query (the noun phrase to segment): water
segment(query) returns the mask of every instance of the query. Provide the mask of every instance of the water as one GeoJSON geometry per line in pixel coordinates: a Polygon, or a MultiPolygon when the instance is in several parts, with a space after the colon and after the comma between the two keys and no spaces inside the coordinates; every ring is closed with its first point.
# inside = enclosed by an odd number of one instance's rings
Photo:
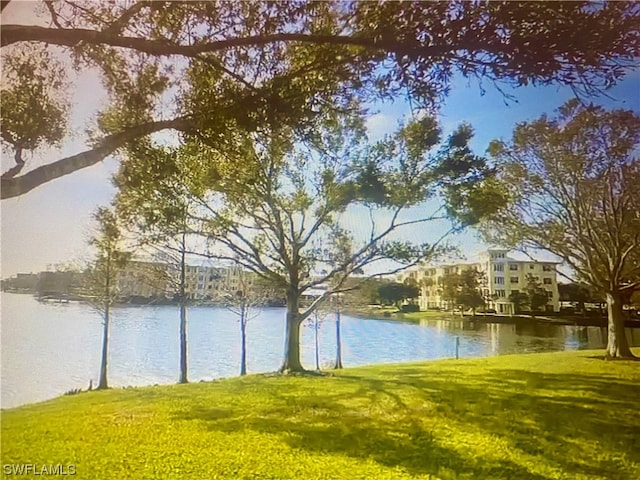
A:
{"type": "MultiPolygon", "coordinates": [[[[102,328],[100,315],[89,307],[80,303],[58,304],[39,303],[29,295],[2,293],[1,352],[1,406],[6,408],[49,399],[75,388],[87,388],[91,378],[96,385],[98,379],[102,328]]],[[[419,325],[389,321],[369,320],[342,316],[343,362],[345,366],[414,361],[455,356],[455,336],[460,336],[460,357],[473,357],[513,353],[603,347],[607,334],[604,328],[542,325],[522,326],[496,324],[474,324],[444,316],[419,325]]],[[[179,325],[178,308],[171,306],[151,307],[121,307],[113,310],[109,357],[109,381],[111,386],[145,385],[175,383],[178,377],[179,353],[178,337],[179,325]]],[[[188,312],[189,380],[195,381],[234,376],[239,373],[240,351],[240,335],[237,317],[225,309],[210,307],[192,307],[188,312]]],[[[247,360],[249,373],[275,371],[281,365],[284,339],[284,308],[266,309],[249,323],[247,331],[247,360]]],[[[331,315],[320,326],[320,364],[326,366],[335,360],[335,322],[331,315]]],[[[302,362],[308,368],[315,368],[313,329],[305,326],[302,330],[302,362]]],[[[640,329],[628,329],[628,335],[633,345],[640,345],[640,329]]]]}

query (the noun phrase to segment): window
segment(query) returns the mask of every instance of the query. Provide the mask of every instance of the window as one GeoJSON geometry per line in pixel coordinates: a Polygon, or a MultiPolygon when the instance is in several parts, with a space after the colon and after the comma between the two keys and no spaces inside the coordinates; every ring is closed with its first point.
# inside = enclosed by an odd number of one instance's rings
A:
{"type": "Polygon", "coordinates": [[[519,283],[519,277],[511,277],[510,280],[511,283],[515,283],[515,284],[519,283]]]}
{"type": "Polygon", "coordinates": [[[496,293],[497,297],[505,297],[505,290],[496,290],[496,293]]]}
{"type": "Polygon", "coordinates": [[[547,291],[547,297],[550,301],[553,297],[553,292],[549,291],[547,291]]]}
{"type": "Polygon", "coordinates": [[[509,264],[509,267],[510,271],[517,271],[518,269],[518,265],[516,264],[509,264]]]}
{"type": "Polygon", "coordinates": [[[519,295],[519,293],[520,293],[518,289],[513,289],[515,290],[511,290],[511,294],[514,295],[519,295]]]}
{"type": "Polygon", "coordinates": [[[531,271],[532,270],[534,269],[534,265],[532,264],[531,263],[529,267],[531,271]]]}
{"type": "Polygon", "coordinates": [[[494,264],[494,271],[501,272],[505,271],[504,270],[504,264],[494,264]]]}
{"type": "Polygon", "coordinates": [[[552,279],[550,278],[544,278],[543,280],[543,284],[547,285],[551,285],[552,283],[552,279]]]}
{"type": "Polygon", "coordinates": [[[500,285],[504,285],[504,277],[494,277],[494,283],[500,285]]]}
{"type": "Polygon", "coordinates": [[[552,271],[551,265],[543,265],[543,271],[548,272],[552,271]]]}

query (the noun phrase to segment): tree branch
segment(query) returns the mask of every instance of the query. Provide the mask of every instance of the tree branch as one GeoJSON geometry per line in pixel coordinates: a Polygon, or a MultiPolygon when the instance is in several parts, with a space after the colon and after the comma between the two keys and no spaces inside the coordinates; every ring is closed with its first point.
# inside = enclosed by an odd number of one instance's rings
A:
{"type": "Polygon", "coordinates": [[[133,139],[159,131],[167,129],[185,130],[189,124],[185,116],[171,120],[152,122],[132,127],[116,134],[110,135],[101,140],[98,146],[92,149],[36,168],[20,176],[8,177],[9,172],[2,176],[0,186],[0,199],[6,199],[22,195],[47,182],[93,165],[101,161],[109,155],[133,139]]]}

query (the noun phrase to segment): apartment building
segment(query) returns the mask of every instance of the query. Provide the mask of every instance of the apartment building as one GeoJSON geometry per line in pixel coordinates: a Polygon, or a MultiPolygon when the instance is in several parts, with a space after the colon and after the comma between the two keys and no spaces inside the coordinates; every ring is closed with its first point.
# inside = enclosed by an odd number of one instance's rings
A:
{"type": "MultiPolygon", "coordinates": [[[[120,295],[124,297],[155,298],[173,298],[179,292],[180,273],[177,265],[144,261],[130,261],[118,275],[117,282],[120,295]]],[[[211,301],[218,300],[228,292],[239,290],[241,281],[252,283],[255,276],[236,267],[224,267],[187,265],[185,272],[185,297],[190,300],[211,301]]]]}
{"type": "Polygon", "coordinates": [[[479,255],[475,262],[433,266],[423,266],[403,274],[402,280],[411,279],[417,282],[421,289],[419,304],[421,309],[446,308],[448,304],[441,298],[440,280],[447,274],[461,273],[465,270],[474,268],[484,273],[485,280],[482,286],[482,293],[487,302],[487,308],[495,309],[497,313],[515,314],[515,306],[509,299],[512,293],[522,291],[526,288],[527,282],[526,277],[530,274],[537,278],[547,292],[548,301],[545,307],[547,311],[559,311],[559,296],[557,283],[556,262],[543,262],[518,260],[508,256],[508,250],[498,249],[490,249],[479,255]]]}

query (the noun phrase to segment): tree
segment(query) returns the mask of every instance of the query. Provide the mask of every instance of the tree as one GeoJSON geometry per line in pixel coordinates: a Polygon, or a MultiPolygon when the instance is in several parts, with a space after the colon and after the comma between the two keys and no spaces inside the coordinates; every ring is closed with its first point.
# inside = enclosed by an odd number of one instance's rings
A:
{"type": "Polygon", "coordinates": [[[180,160],[173,150],[168,148],[153,148],[148,145],[142,144],[135,149],[136,158],[144,158],[145,162],[143,170],[133,162],[125,162],[114,179],[115,185],[119,188],[116,201],[118,215],[126,222],[130,231],[136,238],[141,247],[149,248],[168,267],[157,270],[157,275],[169,284],[179,305],[179,324],[180,366],[179,383],[188,383],[188,352],[187,323],[189,300],[187,293],[187,255],[190,250],[189,238],[193,230],[191,211],[195,208],[186,192],[192,182],[191,178],[192,172],[180,160]]]}
{"type": "Polygon", "coordinates": [[[477,308],[484,305],[485,301],[482,294],[481,287],[485,279],[484,273],[479,271],[475,268],[469,268],[463,270],[459,276],[460,282],[460,287],[457,295],[456,302],[467,309],[471,309],[473,317],[475,317],[477,308]]]}
{"type": "Polygon", "coordinates": [[[476,309],[486,303],[482,294],[481,288],[486,276],[475,268],[467,268],[458,273],[449,273],[439,278],[440,290],[441,298],[449,304],[452,309],[457,306],[461,307],[461,310],[472,309],[472,313],[475,318],[476,309]]]}
{"type": "Polygon", "coordinates": [[[129,253],[121,250],[122,234],[114,211],[106,208],[99,208],[93,217],[98,224],[96,235],[90,242],[96,249],[96,257],[90,269],[89,296],[90,303],[103,314],[103,332],[99,384],[97,389],[108,389],[107,371],[108,365],[108,353],[111,307],[116,300],[118,294],[117,283],[117,276],[130,257],[129,253]]]}
{"type": "Polygon", "coordinates": [[[319,355],[319,333],[320,327],[326,319],[328,312],[320,309],[316,309],[313,313],[307,320],[308,326],[312,328],[314,333],[314,344],[315,362],[315,366],[316,370],[320,370],[319,355]]]}
{"type": "Polygon", "coordinates": [[[235,266],[227,270],[220,293],[222,296],[222,301],[225,308],[237,316],[240,325],[241,341],[241,355],[240,376],[246,375],[247,368],[246,330],[248,322],[259,315],[261,307],[265,305],[270,297],[270,293],[265,286],[255,282],[256,277],[240,267],[235,266]]]}
{"type": "Polygon", "coordinates": [[[543,287],[538,277],[528,273],[526,277],[525,295],[524,299],[532,317],[536,315],[534,313],[538,311],[548,303],[548,293],[543,287]]]}
{"type": "Polygon", "coordinates": [[[448,305],[453,314],[458,298],[458,290],[461,282],[460,277],[457,273],[449,273],[438,278],[440,296],[448,305]]]}
{"type": "MultiPolygon", "coordinates": [[[[221,152],[201,143],[186,143],[178,153],[178,158],[191,162],[190,175],[201,178],[189,187],[191,198],[200,203],[197,214],[209,243],[209,258],[236,262],[285,293],[287,304],[284,371],[301,371],[299,343],[300,324],[327,298],[351,288],[344,285],[351,275],[382,261],[393,260],[396,264],[385,273],[394,274],[449,250],[443,242],[447,235],[465,224],[459,221],[432,243],[417,244],[393,239],[392,235],[411,225],[418,225],[447,217],[443,207],[428,211],[423,203],[430,198],[438,198],[446,204],[451,217],[464,208],[465,218],[471,218],[474,205],[447,203],[451,192],[468,192],[470,198],[485,186],[490,174],[483,159],[472,154],[467,146],[473,131],[466,125],[450,136],[435,155],[429,154],[441,139],[435,119],[425,116],[403,126],[393,135],[371,145],[364,141],[352,117],[340,117],[320,131],[312,143],[304,145],[297,143],[287,131],[275,130],[249,137],[240,131],[228,137],[235,142],[235,147],[221,152]],[[366,237],[356,239],[341,220],[348,207],[369,210],[370,230],[366,237]],[[330,286],[324,294],[301,312],[300,301],[306,290],[323,284],[330,286]],[[406,209],[423,206],[416,218],[404,218],[406,209]],[[385,212],[387,216],[379,219],[377,212],[385,212]]],[[[127,166],[144,172],[148,170],[149,156],[128,159],[127,166]]],[[[147,179],[144,174],[132,177],[147,179]]]]}
{"type": "MultiPolygon", "coordinates": [[[[514,307],[514,313],[519,315],[522,311],[522,307],[530,303],[529,298],[527,294],[516,290],[512,290],[509,296],[509,301],[513,303],[514,307]]],[[[546,301],[546,295],[545,298],[546,301]]]]}
{"type": "Polygon", "coordinates": [[[332,299],[335,303],[335,315],[336,337],[336,359],[334,367],[336,369],[343,369],[342,354],[341,324],[342,306],[342,294],[338,292],[332,299]]]}
{"type": "Polygon", "coordinates": [[[399,309],[402,302],[406,300],[418,298],[419,294],[419,288],[415,285],[406,283],[388,282],[378,286],[378,296],[382,302],[388,305],[394,305],[399,309]]]}
{"type": "Polygon", "coordinates": [[[3,64],[3,87],[0,91],[0,99],[3,109],[0,125],[0,135],[4,145],[10,145],[13,150],[16,166],[4,174],[5,179],[19,174],[25,163],[23,151],[33,151],[44,145],[50,146],[58,144],[64,137],[66,132],[67,116],[69,106],[63,91],[64,81],[64,72],[62,67],[43,46],[32,46],[15,49],[7,55],[3,64]]]}
{"type": "Polygon", "coordinates": [[[543,117],[516,126],[511,142],[493,141],[489,151],[499,163],[499,175],[508,197],[508,206],[490,216],[483,229],[486,238],[495,242],[527,248],[544,249],[562,258],[575,273],[578,280],[586,282],[606,296],[608,316],[608,338],[606,352],[607,358],[632,357],[624,331],[622,303],[625,292],[635,289],[640,283],[640,197],[640,165],[637,154],[640,137],[640,117],[632,111],[608,110],[592,105],[582,105],[573,99],[559,109],[556,118],[543,117]]]}
{"type": "MultiPolygon", "coordinates": [[[[640,41],[637,35],[639,5],[635,2],[609,2],[598,6],[590,2],[416,2],[412,3],[334,2],[107,2],[41,2],[51,26],[3,25],[0,34],[3,50],[24,44],[47,45],[77,69],[97,68],[111,99],[88,138],[90,149],[46,164],[18,176],[2,176],[1,198],[19,196],[45,183],[95,164],[111,154],[125,152],[143,138],[167,128],[220,144],[229,126],[241,126],[251,132],[258,130],[268,114],[311,135],[317,117],[328,110],[348,109],[353,99],[388,99],[409,96],[416,106],[431,106],[448,94],[454,73],[476,78],[483,89],[486,82],[496,85],[568,85],[583,96],[602,92],[626,75],[626,67],[634,65],[640,41]],[[204,75],[209,79],[205,88],[193,86],[193,82],[204,75]],[[166,111],[167,104],[177,107],[166,111]]],[[[55,117],[47,117],[52,131],[55,117]]],[[[28,131],[27,122],[19,128],[28,131]]]]}
{"type": "Polygon", "coordinates": [[[585,312],[585,303],[588,302],[603,303],[603,299],[598,297],[598,295],[593,291],[593,287],[587,284],[576,282],[564,284],[558,284],[558,289],[561,301],[568,301],[577,303],[577,311],[585,312]]]}

